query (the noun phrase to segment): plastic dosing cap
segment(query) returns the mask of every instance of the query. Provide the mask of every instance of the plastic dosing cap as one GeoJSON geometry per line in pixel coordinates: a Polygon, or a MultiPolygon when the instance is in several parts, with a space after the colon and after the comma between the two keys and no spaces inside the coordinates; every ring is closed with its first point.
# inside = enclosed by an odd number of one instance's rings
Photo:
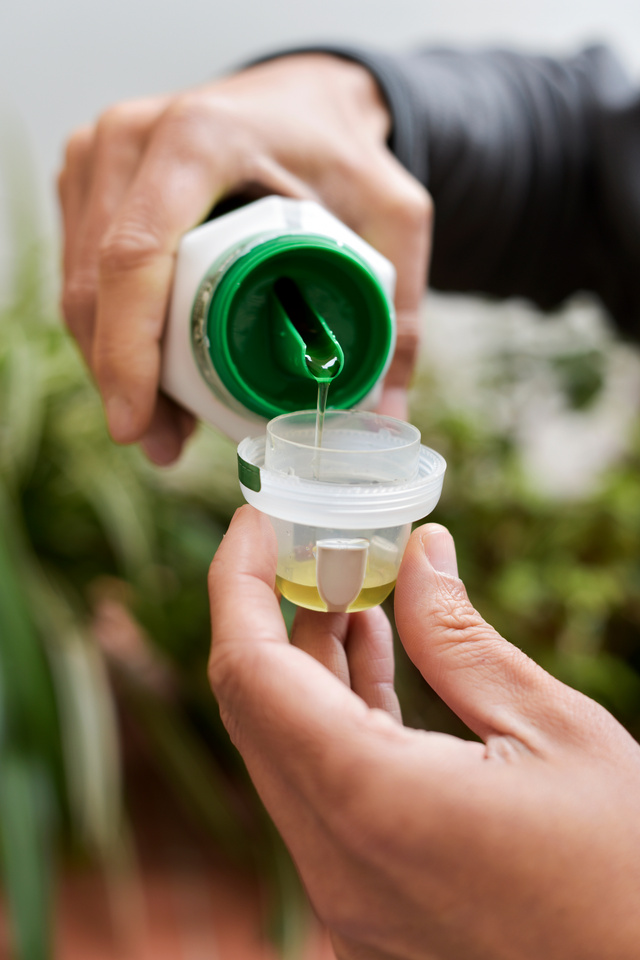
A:
{"type": "Polygon", "coordinates": [[[358,411],[331,411],[327,416],[330,445],[319,449],[313,445],[310,413],[303,413],[280,417],[267,426],[267,436],[244,439],[238,447],[238,471],[243,495],[248,502],[270,516],[302,525],[344,530],[380,529],[413,522],[427,515],[435,506],[441,493],[446,463],[438,453],[420,444],[420,435],[416,428],[390,417],[358,411]],[[300,438],[295,437],[295,421],[300,421],[300,438]],[[335,431],[331,431],[331,421],[335,422],[335,431]]]}
{"type": "Polygon", "coordinates": [[[400,420],[365,411],[328,411],[325,416],[321,449],[315,445],[316,411],[302,411],[279,416],[268,423],[265,450],[265,468],[305,479],[334,483],[384,483],[414,479],[418,473],[420,452],[420,432],[415,426],[400,420]]]}
{"type": "Polygon", "coordinates": [[[244,407],[266,418],[315,406],[318,380],[336,378],[331,387],[331,406],[340,408],[355,407],[372,389],[383,374],[393,348],[394,330],[392,307],[373,272],[356,253],[330,239],[318,236],[297,234],[268,239],[253,246],[230,265],[215,288],[208,310],[207,331],[211,360],[224,386],[244,407]]]}

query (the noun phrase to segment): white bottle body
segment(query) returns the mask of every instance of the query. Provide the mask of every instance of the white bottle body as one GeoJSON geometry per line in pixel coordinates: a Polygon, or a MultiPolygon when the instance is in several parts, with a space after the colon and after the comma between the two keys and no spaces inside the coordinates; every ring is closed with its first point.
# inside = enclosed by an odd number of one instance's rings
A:
{"type": "MultiPolygon", "coordinates": [[[[392,305],[395,286],[395,269],[387,259],[317,203],[272,196],[255,202],[197,227],[183,237],[178,250],[172,295],[162,345],[161,389],[197,417],[213,425],[235,441],[264,433],[267,420],[244,407],[227,390],[221,382],[215,382],[215,393],[204,378],[194,354],[191,321],[194,301],[205,276],[216,261],[223,261],[226,253],[255,238],[297,233],[328,238],[354,251],[369,267],[392,305]]],[[[358,406],[371,407],[378,401],[384,369],[378,383],[358,406]]],[[[395,332],[388,359],[392,358],[395,341],[395,332]]]]}

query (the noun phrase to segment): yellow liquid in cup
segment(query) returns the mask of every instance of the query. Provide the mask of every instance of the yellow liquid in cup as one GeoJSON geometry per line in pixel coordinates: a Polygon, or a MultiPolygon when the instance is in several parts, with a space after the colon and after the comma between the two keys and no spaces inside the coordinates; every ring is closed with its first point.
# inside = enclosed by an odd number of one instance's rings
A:
{"type": "MultiPolygon", "coordinates": [[[[276,584],[282,595],[291,602],[299,606],[317,611],[326,612],[327,606],[321,598],[316,585],[316,560],[311,558],[285,564],[286,575],[276,574],[276,584]]],[[[377,606],[387,598],[395,586],[397,575],[397,564],[370,557],[363,585],[358,595],[348,608],[346,612],[354,612],[377,606]]],[[[334,357],[320,369],[313,357],[307,356],[306,358],[313,376],[317,379],[318,387],[315,432],[315,445],[317,452],[314,462],[314,474],[317,479],[322,459],[322,438],[329,388],[333,375],[327,376],[325,367],[331,367],[338,359],[334,357]]]]}
{"type": "MultiPolygon", "coordinates": [[[[284,597],[295,604],[309,609],[326,612],[327,608],[320,596],[316,584],[316,560],[312,559],[293,564],[285,576],[276,575],[276,585],[284,597]]],[[[354,612],[378,605],[390,594],[395,584],[397,576],[396,566],[391,564],[371,564],[367,570],[363,586],[357,597],[348,608],[348,612],[354,612]]]]}

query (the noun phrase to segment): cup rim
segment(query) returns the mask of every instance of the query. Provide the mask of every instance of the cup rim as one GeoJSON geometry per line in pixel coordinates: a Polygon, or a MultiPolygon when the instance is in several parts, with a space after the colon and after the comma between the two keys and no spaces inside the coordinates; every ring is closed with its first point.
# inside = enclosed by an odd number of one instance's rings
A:
{"type": "Polygon", "coordinates": [[[245,438],[238,447],[240,485],[245,500],[265,513],[278,518],[312,526],[334,526],[338,529],[357,529],[367,526],[382,528],[419,520],[431,512],[439,499],[447,463],[440,454],[428,447],[420,446],[418,475],[414,479],[366,484],[345,484],[302,478],[266,468],[264,464],[266,437],[257,438],[245,438]]]}
{"type": "MultiPolygon", "coordinates": [[[[420,445],[421,435],[419,429],[406,421],[393,417],[368,411],[350,410],[327,410],[325,416],[325,429],[327,424],[327,420],[350,417],[381,422],[391,427],[401,428],[401,432],[411,431],[413,435],[402,442],[370,449],[332,447],[327,445],[323,442],[322,448],[323,453],[333,453],[362,456],[379,455],[386,452],[398,452],[420,445]]],[[[317,411],[310,409],[280,415],[272,419],[267,425],[267,438],[274,436],[277,440],[303,450],[317,450],[315,443],[306,443],[281,436],[271,430],[272,425],[284,420],[292,421],[294,418],[307,416],[314,419],[317,411]]]]}

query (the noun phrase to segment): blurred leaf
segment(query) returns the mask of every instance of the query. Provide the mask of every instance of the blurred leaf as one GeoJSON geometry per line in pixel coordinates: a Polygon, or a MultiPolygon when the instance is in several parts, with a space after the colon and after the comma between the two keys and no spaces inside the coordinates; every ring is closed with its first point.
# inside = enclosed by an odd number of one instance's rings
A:
{"type": "Polygon", "coordinates": [[[42,593],[52,620],[48,646],[59,707],[68,796],[72,819],[81,841],[88,850],[98,854],[106,864],[119,843],[122,826],[120,763],[117,722],[109,682],[99,649],[84,635],[79,632],[77,619],[50,588],[42,593]]]}
{"type": "Polygon", "coordinates": [[[11,924],[16,960],[48,960],[52,955],[50,945],[50,925],[52,902],[51,836],[52,818],[48,780],[41,764],[27,754],[9,750],[0,750],[0,848],[5,886],[11,913],[11,924]]]}
{"type": "Polygon", "coordinates": [[[629,719],[637,710],[637,706],[640,699],[640,676],[621,660],[606,653],[602,653],[596,656],[578,653],[568,653],[553,651],[539,657],[541,664],[566,684],[580,690],[621,717],[629,719]]]}
{"type": "Polygon", "coordinates": [[[269,880],[270,891],[269,934],[271,940],[277,948],[282,960],[298,960],[303,956],[305,943],[312,917],[310,906],[300,879],[291,857],[282,840],[271,823],[265,825],[265,840],[270,836],[271,844],[264,843],[263,851],[269,851],[269,867],[265,872],[269,880]]]}
{"type": "Polygon", "coordinates": [[[594,350],[580,352],[557,355],[552,358],[552,364],[559,378],[561,387],[570,408],[576,410],[586,410],[593,403],[600,393],[604,384],[604,358],[602,352],[594,350]]]}
{"type": "Polygon", "coordinates": [[[0,462],[5,482],[15,489],[19,479],[29,471],[36,459],[41,434],[44,409],[41,380],[38,375],[36,351],[27,338],[27,331],[23,329],[9,340],[0,340],[0,409],[4,413],[0,425],[0,462]]]}
{"type": "Polygon", "coordinates": [[[205,748],[177,710],[169,711],[166,706],[132,678],[122,677],[127,701],[134,715],[150,740],[169,789],[173,790],[186,809],[209,833],[223,851],[233,859],[249,862],[253,860],[252,838],[247,833],[246,826],[238,816],[238,811],[233,808],[229,786],[210,751],[205,748]]]}
{"type": "Polygon", "coordinates": [[[28,596],[19,573],[22,565],[28,562],[28,551],[25,544],[21,543],[19,531],[11,516],[11,506],[0,481],[0,670],[3,688],[3,724],[5,741],[14,748],[27,750],[51,758],[56,754],[57,738],[57,719],[49,671],[35,627],[28,596]]]}

